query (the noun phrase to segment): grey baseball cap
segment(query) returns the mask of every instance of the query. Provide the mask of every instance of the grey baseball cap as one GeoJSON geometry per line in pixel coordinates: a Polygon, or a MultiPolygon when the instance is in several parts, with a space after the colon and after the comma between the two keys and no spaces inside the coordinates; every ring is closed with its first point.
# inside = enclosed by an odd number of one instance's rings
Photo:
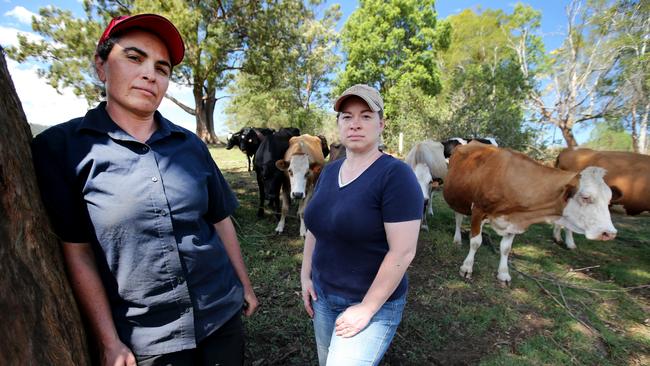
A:
{"type": "Polygon", "coordinates": [[[345,90],[336,100],[334,104],[334,111],[339,112],[342,104],[344,100],[351,96],[356,96],[362,98],[368,105],[372,111],[376,112],[383,111],[384,107],[383,100],[380,94],[376,89],[365,84],[357,84],[345,90]]]}

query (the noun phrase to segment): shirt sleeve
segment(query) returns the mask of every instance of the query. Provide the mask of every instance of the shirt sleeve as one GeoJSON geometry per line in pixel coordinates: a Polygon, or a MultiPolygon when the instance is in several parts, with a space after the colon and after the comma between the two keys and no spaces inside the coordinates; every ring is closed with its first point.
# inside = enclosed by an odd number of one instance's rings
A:
{"type": "Polygon", "coordinates": [[[387,174],[385,179],[384,190],[382,196],[382,213],[384,222],[401,222],[421,219],[424,207],[424,201],[421,190],[414,173],[410,167],[401,161],[396,161],[387,174]]]}
{"type": "Polygon", "coordinates": [[[238,200],[232,190],[214,161],[207,148],[202,142],[199,142],[203,145],[209,167],[208,186],[208,210],[204,217],[209,223],[216,223],[221,221],[234,213],[239,204],[238,200]]]}
{"type": "Polygon", "coordinates": [[[83,243],[91,242],[93,236],[92,227],[84,201],[74,175],[74,168],[66,165],[65,154],[68,148],[65,133],[53,127],[34,138],[31,145],[33,162],[42,200],[49,217],[55,233],[64,242],[83,243]]]}

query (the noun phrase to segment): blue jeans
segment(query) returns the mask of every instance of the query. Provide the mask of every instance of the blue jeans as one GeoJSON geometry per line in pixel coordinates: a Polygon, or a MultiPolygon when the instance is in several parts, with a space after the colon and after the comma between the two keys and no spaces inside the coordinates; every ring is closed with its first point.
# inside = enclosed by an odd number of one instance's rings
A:
{"type": "Polygon", "coordinates": [[[345,338],[336,335],[334,330],[336,318],[349,307],[358,303],[336,295],[325,295],[315,284],[314,286],[317,296],[317,301],[312,302],[314,313],[313,321],[319,361],[319,366],[335,366],[378,365],[389,346],[395,334],[401,319],[406,300],[406,295],[391,301],[387,301],[373,317],[365,328],[353,337],[345,338]]]}

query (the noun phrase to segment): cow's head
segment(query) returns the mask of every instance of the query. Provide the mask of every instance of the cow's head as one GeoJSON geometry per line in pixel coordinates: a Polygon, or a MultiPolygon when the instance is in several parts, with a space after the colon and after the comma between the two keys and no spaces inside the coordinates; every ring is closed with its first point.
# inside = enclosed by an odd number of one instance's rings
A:
{"type": "Polygon", "coordinates": [[[422,192],[424,200],[424,207],[426,208],[428,204],[429,199],[431,195],[432,188],[438,185],[437,181],[434,182],[430,170],[426,164],[419,163],[415,166],[414,171],[417,180],[422,192]]]}
{"type": "Polygon", "coordinates": [[[233,134],[229,134],[227,140],[227,144],[226,149],[229,150],[233,148],[235,146],[239,146],[241,138],[241,131],[233,134]]]}
{"type": "Polygon", "coordinates": [[[585,235],[589,240],[610,240],[615,238],[617,232],[612,223],[610,213],[608,208],[610,200],[620,198],[621,192],[616,188],[611,189],[606,184],[603,178],[606,173],[605,169],[598,167],[587,167],[580,174],[580,179],[578,185],[571,184],[565,185],[564,199],[567,201],[563,211],[563,215],[556,223],[564,226],[571,231],[585,235]]]}
{"type": "Polygon", "coordinates": [[[307,154],[295,154],[291,156],[290,161],[282,159],[276,161],[276,167],[285,172],[289,176],[291,188],[291,198],[302,199],[307,195],[307,190],[311,183],[315,181],[322,168],[320,164],[311,162],[307,154]]]}
{"type": "Polygon", "coordinates": [[[467,144],[466,140],[458,137],[454,137],[442,142],[442,144],[444,148],[444,156],[447,160],[451,155],[454,149],[458,146],[467,144]]]}

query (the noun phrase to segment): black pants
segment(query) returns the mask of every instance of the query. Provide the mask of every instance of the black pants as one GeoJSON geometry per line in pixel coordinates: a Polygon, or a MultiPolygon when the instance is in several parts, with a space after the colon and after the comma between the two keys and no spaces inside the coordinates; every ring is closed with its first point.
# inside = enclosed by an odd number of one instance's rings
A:
{"type": "Polygon", "coordinates": [[[244,357],[244,331],[241,316],[238,312],[234,317],[229,320],[222,326],[210,335],[198,343],[197,348],[167,354],[148,356],[136,356],[138,366],[239,366],[243,365],[244,357]]]}

